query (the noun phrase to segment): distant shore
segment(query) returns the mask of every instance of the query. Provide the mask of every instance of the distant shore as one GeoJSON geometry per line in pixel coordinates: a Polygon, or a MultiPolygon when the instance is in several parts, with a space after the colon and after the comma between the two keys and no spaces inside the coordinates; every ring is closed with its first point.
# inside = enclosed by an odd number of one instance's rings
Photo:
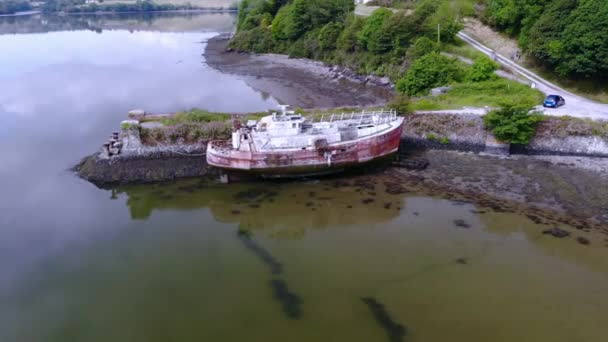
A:
{"type": "Polygon", "coordinates": [[[10,14],[0,14],[0,17],[12,17],[25,16],[38,14],[43,12],[36,10],[35,11],[31,11],[17,12],[10,14]]]}
{"type": "Polygon", "coordinates": [[[235,13],[239,10],[235,9],[228,9],[206,8],[201,8],[199,9],[165,10],[139,11],[135,11],[131,10],[127,11],[93,11],[75,12],[55,11],[49,12],[37,11],[17,12],[13,14],[0,14],[0,17],[13,17],[26,16],[40,14],[63,15],[97,15],[120,14],[149,13],[235,13]]]}
{"type": "Polygon", "coordinates": [[[66,15],[92,15],[123,14],[146,13],[236,13],[238,9],[220,9],[204,8],[200,8],[202,9],[164,10],[140,11],[99,11],[77,12],[40,12],[43,13],[55,14],[66,15]]]}

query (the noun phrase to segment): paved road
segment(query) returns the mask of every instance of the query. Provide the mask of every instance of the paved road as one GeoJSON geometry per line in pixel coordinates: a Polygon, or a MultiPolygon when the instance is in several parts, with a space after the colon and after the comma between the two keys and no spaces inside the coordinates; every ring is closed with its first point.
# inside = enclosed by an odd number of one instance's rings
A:
{"type": "Polygon", "coordinates": [[[463,32],[458,32],[458,37],[478,50],[491,57],[495,57],[495,60],[508,68],[513,72],[525,78],[535,84],[536,88],[547,95],[552,94],[557,94],[563,96],[566,102],[566,105],[556,109],[537,107],[537,109],[545,113],[545,115],[556,115],[554,116],[568,115],[576,117],[583,117],[597,119],[608,119],[608,105],[599,103],[572,93],[548,81],[531,71],[515,63],[508,58],[498,54],[469,35],[463,32]]]}
{"type": "MultiPolygon", "coordinates": [[[[495,57],[495,60],[508,68],[514,73],[526,79],[542,92],[547,95],[554,94],[560,95],[566,100],[566,105],[556,109],[549,108],[545,108],[539,105],[536,109],[547,115],[559,116],[568,115],[575,117],[598,119],[608,120],[608,104],[602,104],[572,93],[544,79],[540,76],[529,70],[517,64],[508,58],[498,54],[469,35],[461,31],[456,35],[461,39],[483,53],[491,57],[495,57]]],[[[369,16],[378,6],[367,6],[360,4],[356,6],[355,14],[361,16],[369,16]]]]}
{"type": "Polygon", "coordinates": [[[369,6],[362,4],[357,4],[355,8],[355,15],[362,16],[367,16],[371,15],[372,12],[381,7],[377,6],[369,6]]]}

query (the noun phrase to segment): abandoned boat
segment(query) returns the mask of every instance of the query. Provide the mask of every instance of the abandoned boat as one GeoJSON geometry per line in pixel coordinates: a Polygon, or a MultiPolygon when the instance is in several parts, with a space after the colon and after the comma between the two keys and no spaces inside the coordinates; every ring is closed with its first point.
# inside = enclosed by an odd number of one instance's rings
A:
{"type": "Polygon", "coordinates": [[[243,127],[238,121],[232,134],[232,140],[212,141],[207,145],[207,164],[226,170],[253,172],[266,177],[275,177],[323,174],[344,170],[345,168],[389,156],[398,151],[404,118],[397,116],[395,110],[336,114],[324,116],[317,120],[306,118],[299,114],[287,110],[287,106],[280,106],[281,112],[265,116],[258,121],[250,120],[243,127]]]}

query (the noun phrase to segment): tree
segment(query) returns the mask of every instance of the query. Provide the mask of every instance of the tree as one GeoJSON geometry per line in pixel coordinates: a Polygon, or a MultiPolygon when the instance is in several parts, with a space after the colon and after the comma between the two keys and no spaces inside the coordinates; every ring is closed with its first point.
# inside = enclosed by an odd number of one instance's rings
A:
{"type": "Polygon", "coordinates": [[[478,57],[468,72],[466,76],[466,80],[470,82],[479,82],[489,80],[497,77],[493,72],[498,69],[499,65],[494,61],[488,57],[484,55],[485,56],[478,57]]]}
{"type": "Polygon", "coordinates": [[[543,120],[543,116],[538,113],[530,113],[530,108],[524,107],[514,104],[504,104],[501,109],[493,111],[483,117],[485,126],[500,140],[504,142],[516,144],[528,144],[535,134],[538,123],[543,120]]]}
{"type": "Polygon", "coordinates": [[[562,33],[570,22],[569,15],[564,16],[564,14],[570,14],[575,10],[578,4],[578,0],[556,0],[544,9],[543,13],[531,28],[528,33],[526,48],[530,54],[542,61],[554,65],[559,61],[561,57],[563,44],[561,40],[562,33]]]}
{"type": "Polygon", "coordinates": [[[358,41],[358,33],[362,28],[366,20],[352,14],[347,17],[344,29],[339,36],[337,42],[337,48],[342,51],[348,52],[352,52],[356,50],[359,46],[358,41]]]}
{"type": "Polygon", "coordinates": [[[374,11],[371,16],[366,19],[361,31],[359,32],[358,37],[359,43],[365,48],[370,51],[375,50],[383,50],[384,46],[381,40],[381,31],[385,20],[391,17],[393,11],[383,8],[381,8],[374,11]]]}
{"type": "Polygon", "coordinates": [[[578,7],[571,15],[571,21],[562,34],[561,41],[563,45],[560,49],[561,55],[558,62],[556,70],[562,75],[566,75],[577,74],[583,76],[590,77],[594,76],[600,78],[604,75],[608,75],[608,32],[608,2],[604,1],[581,0],[578,7]]]}
{"type": "Polygon", "coordinates": [[[437,52],[438,48],[437,44],[432,40],[427,37],[419,37],[414,43],[407,51],[407,56],[413,59],[416,59],[423,56],[433,52],[437,52]]]}
{"type": "Polygon", "coordinates": [[[286,33],[286,29],[288,20],[290,20],[291,10],[291,5],[287,5],[280,8],[272,22],[272,34],[275,39],[280,40],[285,40],[289,39],[286,33]]]}
{"type": "Polygon", "coordinates": [[[396,110],[399,115],[406,115],[411,113],[412,112],[410,102],[410,98],[407,96],[403,94],[397,94],[387,105],[389,109],[393,109],[396,110]]]}
{"type": "Polygon", "coordinates": [[[420,57],[411,66],[404,77],[397,82],[397,90],[410,96],[423,95],[429,90],[434,87],[447,85],[452,82],[462,80],[462,71],[455,59],[447,57],[435,52],[420,57]]]}
{"type": "Polygon", "coordinates": [[[320,48],[324,50],[333,50],[336,48],[336,44],[339,36],[342,31],[342,24],[335,22],[331,22],[327,24],[320,30],[318,38],[320,48]]]}

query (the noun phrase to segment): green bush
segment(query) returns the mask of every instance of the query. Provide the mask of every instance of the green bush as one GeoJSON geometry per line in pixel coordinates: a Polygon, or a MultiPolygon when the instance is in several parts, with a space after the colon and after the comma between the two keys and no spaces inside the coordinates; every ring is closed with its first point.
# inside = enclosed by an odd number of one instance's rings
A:
{"type": "Polygon", "coordinates": [[[438,51],[438,47],[436,43],[432,40],[427,37],[419,37],[409,49],[408,47],[407,54],[409,58],[415,59],[419,58],[430,53],[438,51]]]}
{"type": "Polygon", "coordinates": [[[272,51],[275,46],[276,45],[271,32],[268,28],[257,27],[253,29],[239,32],[234,36],[228,47],[238,51],[246,51],[260,53],[272,51]]]}
{"type": "Polygon", "coordinates": [[[435,53],[430,53],[416,60],[411,66],[404,77],[397,82],[397,90],[410,96],[423,95],[434,87],[447,85],[451,83],[462,79],[463,72],[463,68],[459,65],[457,60],[435,53]]]}
{"type": "Polygon", "coordinates": [[[470,82],[479,82],[488,80],[493,79],[497,77],[493,72],[499,68],[499,64],[494,61],[487,56],[483,56],[476,59],[474,63],[468,72],[466,76],[466,80],[470,82]]]}
{"type": "Polygon", "coordinates": [[[177,113],[169,118],[161,121],[162,123],[168,126],[180,124],[191,123],[200,123],[219,122],[223,122],[229,119],[228,115],[221,113],[214,113],[199,109],[191,109],[190,111],[182,112],[177,113]]]}
{"type": "Polygon", "coordinates": [[[344,30],[340,34],[337,41],[337,48],[342,51],[349,52],[355,51],[356,49],[360,47],[358,39],[358,33],[362,28],[365,22],[363,18],[351,14],[346,20],[344,30]]]}
{"type": "Polygon", "coordinates": [[[358,35],[358,40],[361,46],[369,51],[376,52],[383,52],[390,48],[390,44],[387,48],[386,33],[383,29],[383,25],[386,20],[391,17],[393,11],[383,8],[381,8],[374,11],[365,21],[365,23],[358,35]]]}
{"type": "Polygon", "coordinates": [[[272,22],[272,38],[279,40],[287,40],[291,38],[287,32],[287,28],[291,15],[291,5],[288,5],[281,7],[274,18],[272,22]]]}
{"type": "Polygon", "coordinates": [[[398,115],[406,115],[411,113],[412,112],[410,102],[410,98],[407,96],[403,94],[397,94],[388,104],[388,108],[396,110],[398,115]]]}
{"type": "Polygon", "coordinates": [[[483,119],[486,128],[490,129],[497,139],[507,143],[520,144],[528,144],[536,132],[536,128],[539,122],[543,120],[543,116],[538,113],[530,113],[530,108],[511,103],[503,105],[501,109],[493,111],[484,116],[483,119]]]}

